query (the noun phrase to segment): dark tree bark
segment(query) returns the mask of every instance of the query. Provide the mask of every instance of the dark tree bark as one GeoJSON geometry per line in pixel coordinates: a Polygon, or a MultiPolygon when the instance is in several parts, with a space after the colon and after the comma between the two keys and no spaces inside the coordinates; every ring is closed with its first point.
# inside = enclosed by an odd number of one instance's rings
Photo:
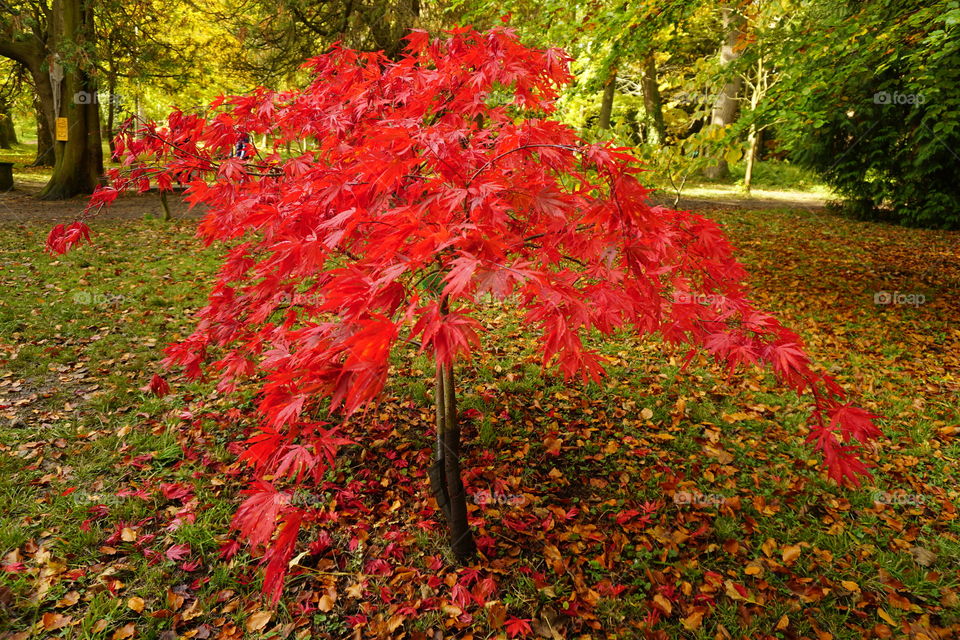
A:
{"type": "MultiPolygon", "coordinates": [[[[81,193],[92,193],[98,184],[103,173],[103,163],[96,82],[87,69],[75,63],[64,70],[63,78],[59,83],[60,96],[59,117],[66,117],[68,122],[68,141],[55,141],[56,161],[51,179],[40,193],[40,199],[65,199],[81,193]]],[[[94,39],[93,0],[59,0],[57,4],[60,10],[56,16],[59,20],[54,29],[59,37],[74,44],[90,42],[94,39]]]]}
{"type": "Polygon", "coordinates": [[[616,70],[611,70],[605,83],[597,127],[604,130],[611,128],[611,120],[616,91],[616,80],[617,74],[616,70]]]}
{"type": "Polygon", "coordinates": [[[51,179],[40,194],[43,199],[64,199],[80,193],[90,193],[96,187],[103,172],[99,117],[96,96],[96,85],[81,57],[73,54],[61,78],[50,71],[62,69],[57,64],[58,50],[76,51],[92,43],[95,37],[93,15],[94,0],[54,0],[50,5],[44,5],[27,30],[15,33],[7,39],[0,38],[0,55],[21,62],[27,69],[33,82],[43,122],[38,119],[38,163],[45,163],[46,139],[43,124],[52,139],[57,117],[67,117],[69,140],[65,142],[53,141],[54,169],[51,179]]]}
{"type": "Polygon", "coordinates": [[[35,96],[35,105],[37,128],[37,148],[36,157],[32,165],[35,167],[53,167],[55,163],[55,153],[53,136],[48,119],[44,114],[42,105],[40,103],[39,98],[35,96]]]}
{"type": "MultiPolygon", "coordinates": [[[[446,519],[449,531],[451,548],[458,562],[465,563],[475,557],[476,547],[467,519],[466,493],[461,476],[460,453],[460,436],[453,365],[441,365],[438,361],[436,369],[435,400],[437,437],[436,444],[436,459],[429,475],[433,494],[446,519]]],[[[447,307],[445,299],[441,307],[445,314],[447,307]]]]}
{"type": "Polygon", "coordinates": [[[647,133],[646,142],[662,145],[666,138],[666,133],[662,107],[662,101],[659,89],[656,63],[652,53],[645,57],[642,81],[641,83],[647,123],[646,129],[647,133]]]}
{"type": "Polygon", "coordinates": [[[8,108],[4,108],[0,110],[0,148],[7,149],[12,148],[12,145],[17,143],[17,138],[13,121],[8,108]]]}

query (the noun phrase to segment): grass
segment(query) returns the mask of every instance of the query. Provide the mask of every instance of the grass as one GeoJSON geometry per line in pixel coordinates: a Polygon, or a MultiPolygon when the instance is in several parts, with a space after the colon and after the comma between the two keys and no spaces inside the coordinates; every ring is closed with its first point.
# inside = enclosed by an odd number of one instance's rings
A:
{"type": "MultiPolygon", "coordinates": [[[[459,371],[466,440],[467,489],[524,498],[519,504],[470,504],[474,529],[493,544],[493,557],[479,568],[497,582],[492,605],[455,613],[450,587],[466,574],[448,561],[441,528],[416,524],[436,517],[424,483],[430,440],[431,363],[411,351],[396,353],[393,382],[379,411],[353,433],[363,446],[346,447],[331,480],[338,488],[354,482],[359,509],[331,490],[317,491],[319,511],[337,519],[313,524],[301,536],[302,566],[289,578],[285,599],[266,626],[249,637],[281,637],[285,629],[318,637],[347,637],[363,615],[365,636],[444,629],[449,635],[504,636],[499,610],[561,637],[818,638],[895,637],[901,624],[934,639],[956,633],[960,622],[960,529],[956,514],[960,373],[957,235],[853,222],[824,213],[786,210],[716,211],[749,268],[758,301],[803,335],[812,354],[868,407],[884,416],[873,482],[857,490],[828,483],[801,437],[807,406],[762,372],[746,371],[729,379],[704,359],[681,371],[682,353],[632,336],[598,345],[612,363],[602,384],[571,385],[539,369],[535,343],[511,309],[491,305],[483,315],[487,348],[459,371]],[[874,305],[874,292],[921,290],[930,296],[920,307],[874,305]],[[372,576],[369,562],[389,556],[393,573],[372,576]],[[332,536],[329,551],[308,551],[323,530],[332,536]],[[675,501],[679,492],[711,498],[690,504],[675,501]],[[916,497],[915,501],[878,503],[877,495],[916,497]],[[323,593],[336,597],[320,611],[323,593]]],[[[0,632],[16,638],[106,638],[132,630],[134,637],[241,637],[252,614],[269,606],[258,597],[259,574],[246,550],[228,562],[218,557],[246,476],[230,451],[253,417],[227,418],[230,407],[250,413],[249,399],[208,398],[209,385],[171,378],[175,393],[160,399],[144,392],[166,342],[187,336],[218,254],[197,250],[190,223],[106,220],[95,225],[95,243],[55,260],[42,254],[43,224],[0,225],[0,462],[0,632]],[[168,551],[180,547],[188,552],[174,561],[168,551]]]]}

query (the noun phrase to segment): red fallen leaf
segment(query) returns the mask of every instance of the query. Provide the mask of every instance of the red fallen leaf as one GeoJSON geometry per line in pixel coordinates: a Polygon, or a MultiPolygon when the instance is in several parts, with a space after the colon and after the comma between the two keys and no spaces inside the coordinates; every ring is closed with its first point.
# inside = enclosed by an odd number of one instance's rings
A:
{"type": "Polygon", "coordinates": [[[230,559],[240,550],[240,544],[238,541],[231,539],[220,545],[219,552],[220,558],[226,560],[230,559]]]}
{"type": "Polygon", "coordinates": [[[532,622],[532,619],[522,619],[514,617],[509,617],[505,623],[505,630],[510,638],[515,638],[521,636],[526,636],[532,632],[532,629],[529,623],[532,622]]]}
{"type": "Polygon", "coordinates": [[[493,577],[487,577],[477,583],[472,590],[472,595],[475,601],[481,606],[485,605],[496,590],[496,582],[493,577]]]}
{"type": "Polygon", "coordinates": [[[191,549],[189,544],[181,544],[177,545],[173,545],[166,550],[165,554],[168,559],[175,562],[182,560],[190,554],[191,549]]]}
{"type": "Polygon", "coordinates": [[[155,373],[149,384],[146,385],[140,388],[141,391],[148,393],[152,393],[158,397],[163,397],[171,392],[170,385],[164,378],[156,374],[155,373]]]}
{"type": "Polygon", "coordinates": [[[465,585],[458,583],[451,588],[451,599],[454,604],[464,609],[473,602],[473,597],[471,593],[465,585]]]}
{"type": "Polygon", "coordinates": [[[4,572],[11,573],[20,573],[26,571],[26,566],[21,562],[5,564],[0,567],[4,572]]]}
{"type": "Polygon", "coordinates": [[[199,560],[190,562],[186,562],[180,565],[181,569],[187,572],[191,572],[194,571],[201,566],[202,562],[199,560]]]}
{"type": "Polygon", "coordinates": [[[192,495],[193,491],[192,487],[185,483],[165,483],[160,486],[161,493],[167,500],[174,500],[183,498],[192,495]]]}

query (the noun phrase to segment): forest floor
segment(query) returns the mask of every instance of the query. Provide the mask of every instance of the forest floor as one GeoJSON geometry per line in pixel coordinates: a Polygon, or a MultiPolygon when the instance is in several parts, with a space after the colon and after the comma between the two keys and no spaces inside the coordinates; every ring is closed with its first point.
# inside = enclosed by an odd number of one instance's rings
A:
{"type": "Polygon", "coordinates": [[[465,480],[482,560],[467,569],[450,563],[441,526],[425,480],[431,445],[430,364],[412,352],[397,353],[393,380],[380,411],[344,428],[359,444],[345,447],[334,472],[313,492],[291,496],[315,516],[300,538],[282,601],[275,609],[257,595],[261,573],[246,548],[227,560],[229,525],[247,475],[232,452],[254,423],[248,390],[230,399],[170,372],[171,393],[161,398],[144,389],[159,368],[163,344],[187,336],[223,249],[200,250],[191,219],[155,220],[152,200],[131,197],[125,214],[92,221],[93,243],[52,259],[41,247],[51,225],[82,206],[82,200],[47,206],[14,191],[0,199],[0,638],[362,638],[809,638],[818,640],[904,637],[934,640],[960,637],[960,523],[957,512],[960,445],[960,234],[845,220],[818,206],[752,208],[736,202],[703,210],[723,223],[750,273],[755,299],[803,336],[810,352],[862,405],[881,415],[884,437],[870,453],[875,475],[862,487],[837,487],[802,440],[810,403],[776,386],[771,375],[750,370],[728,377],[704,358],[681,370],[682,352],[630,336],[598,345],[611,363],[604,383],[572,387],[538,367],[534,340],[511,309],[491,306],[483,318],[487,350],[459,372],[465,425],[465,480]]]}

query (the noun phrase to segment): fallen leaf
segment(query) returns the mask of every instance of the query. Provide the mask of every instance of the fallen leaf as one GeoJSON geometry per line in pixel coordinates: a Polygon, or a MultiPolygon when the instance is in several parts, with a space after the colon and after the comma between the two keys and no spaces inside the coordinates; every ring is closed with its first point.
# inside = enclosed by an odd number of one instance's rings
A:
{"type": "Polygon", "coordinates": [[[58,613],[45,613],[42,617],[41,621],[44,629],[50,631],[60,629],[71,623],[71,618],[58,613]]]}
{"type": "Polygon", "coordinates": [[[144,610],[145,604],[144,600],[139,597],[135,596],[127,599],[127,604],[128,608],[138,613],[140,613],[144,610]]]}
{"type": "Polygon", "coordinates": [[[252,614],[247,620],[246,625],[245,624],[247,631],[252,632],[261,630],[265,627],[272,617],[273,613],[274,612],[262,610],[252,614]]]}
{"type": "Polygon", "coordinates": [[[332,610],[334,603],[334,599],[326,592],[319,600],[317,606],[320,611],[324,612],[328,612],[332,610]]]}
{"type": "Polygon", "coordinates": [[[660,594],[657,594],[653,596],[654,605],[661,610],[668,616],[672,614],[672,606],[669,600],[660,594]]]}
{"type": "Polygon", "coordinates": [[[689,631],[695,631],[700,628],[703,617],[703,613],[699,611],[695,611],[681,621],[684,628],[689,631]]]}
{"type": "Polygon", "coordinates": [[[801,551],[801,547],[798,545],[790,545],[782,548],[781,556],[784,563],[787,564],[793,564],[800,555],[801,551]]]}
{"type": "Polygon", "coordinates": [[[923,547],[914,546],[909,549],[910,554],[912,555],[916,563],[924,567],[929,567],[936,561],[937,555],[931,551],[923,547]]]}

